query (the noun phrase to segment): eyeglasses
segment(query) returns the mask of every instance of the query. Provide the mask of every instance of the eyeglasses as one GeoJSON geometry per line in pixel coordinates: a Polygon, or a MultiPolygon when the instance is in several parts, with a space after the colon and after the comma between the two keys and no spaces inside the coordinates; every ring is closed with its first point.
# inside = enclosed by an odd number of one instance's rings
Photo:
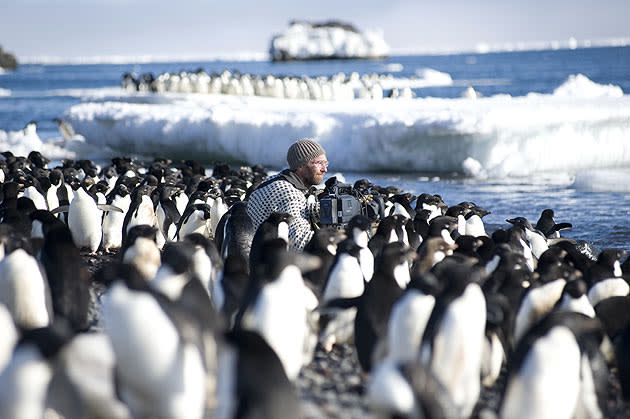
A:
{"type": "Polygon", "coordinates": [[[312,161],[311,163],[316,166],[320,167],[321,168],[327,169],[329,165],[329,162],[327,161],[312,161]]]}

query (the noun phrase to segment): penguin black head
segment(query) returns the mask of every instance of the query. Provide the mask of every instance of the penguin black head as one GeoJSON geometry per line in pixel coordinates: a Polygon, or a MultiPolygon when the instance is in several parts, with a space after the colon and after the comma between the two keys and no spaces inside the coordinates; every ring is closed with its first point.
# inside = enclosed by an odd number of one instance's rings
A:
{"type": "MultiPolygon", "coordinates": [[[[465,215],[469,213],[471,208],[467,208],[461,205],[453,205],[448,208],[445,214],[446,216],[457,217],[460,215],[465,215]]],[[[430,210],[429,213],[430,215],[430,210]]]]}
{"type": "Polygon", "coordinates": [[[517,227],[519,227],[524,230],[526,229],[529,230],[533,230],[533,226],[531,224],[526,218],[522,217],[517,217],[510,219],[506,219],[507,222],[517,227]]]}
{"type": "Polygon", "coordinates": [[[187,272],[192,272],[194,250],[194,246],[191,242],[181,241],[176,242],[169,242],[164,245],[161,257],[161,261],[162,265],[168,265],[177,274],[181,274],[187,272]]]}
{"type": "Polygon", "coordinates": [[[362,231],[370,232],[372,224],[370,220],[366,215],[358,214],[351,218],[349,222],[346,227],[346,231],[349,235],[353,233],[354,229],[358,229],[362,231]]]}
{"type": "Polygon", "coordinates": [[[28,159],[35,167],[44,169],[46,166],[50,161],[51,160],[45,157],[38,151],[31,151],[28,155],[28,159]]]}
{"type": "Polygon", "coordinates": [[[417,258],[417,254],[415,250],[412,249],[403,243],[399,242],[393,242],[387,244],[382,250],[377,260],[375,260],[375,269],[379,271],[389,273],[393,272],[396,267],[412,261],[417,258]]]}

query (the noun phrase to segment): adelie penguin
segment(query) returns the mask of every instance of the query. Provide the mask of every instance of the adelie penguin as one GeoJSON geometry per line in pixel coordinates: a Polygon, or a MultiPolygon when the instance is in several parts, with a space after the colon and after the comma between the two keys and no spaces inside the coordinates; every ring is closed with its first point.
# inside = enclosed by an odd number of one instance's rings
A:
{"type": "Polygon", "coordinates": [[[333,227],[325,227],[315,230],[313,236],[304,248],[304,252],[320,258],[322,262],[322,267],[304,274],[304,279],[307,284],[319,299],[325,285],[331,267],[337,253],[338,244],[347,238],[344,232],[333,227]]]}
{"type": "Polygon", "coordinates": [[[407,285],[410,281],[409,263],[415,256],[415,252],[400,242],[394,242],[385,246],[375,263],[375,271],[371,281],[367,285],[363,294],[359,299],[355,324],[355,344],[360,364],[364,371],[371,371],[374,351],[378,342],[385,336],[391,311],[394,304],[402,295],[407,285]]]}
{"type": "Polygon", "coordinates": [[[190,306],[169,299],[151,290],[147,282],[135,269],[121,265],[113,273],[110,287],[103,296],[102,314],[105,331],[110,338],[117,362],[116,373],[120,398],[128,407],[133,417],[203,418],[206,402],[206,373],[208,366],[204,355],[205,329],[211,329],[210,319],[202,318],[190,311],[190,306]]]}
{"type": "Polygon", "coordinates": [[[46,327],[52,322],[53,314],[50,290],[47,280],[37,260],[23,249],[19,248],[4,257],[0,263],[0,303],[3,303],[12,314],[16,324],[20,327],[26,329],[46,327]]]}
{"type": "MultiPolygon", "coordinates": [[[[360,257],[360,247],[350,240],[346,240],[339,245],[338,251],[329,273],[321,298],[321,305],[336,299],[348,299],[357,298],[363,295],[367,281],[361,268],[360,257]]],[[[354,322],[356,315],[356,306],[333,311],[322,315],[320,319],[320,340],[324,349],[328,352],[332,350],[333,344],[344,344],[352,339],[354,332],[354,322]]]]}
{"type": "Polygon", "coordinates": [[[554,219],[554,211],[551,209],[546,209],[542,211],[542,212],[536,224],[535,228],[543,233],[546,237],[551,239],[556,238],[560,238],[560,231],[566,229],[572,228],[572,224],[568,223],[556,223],[554,219]]]}
{"type": "Polygon", "coordinates": [[[161,255],[156,242],[157,228],[146,225],[139,225],[131,228],[126,236],[120,251],[121,262],[133,265],[141,274],[147,280],[152,279],[155,275],[161,264],[161,255]]]}
{"type": "Polygon", "coordinates": [[[502,399],[499,413],[501,418],[538,418],[603,417],[606,410],[608,369],[599,348],[604,334],[598,320],[576,313],[553,313],[538,324],[525,336],[510,359],[507,383],[502,399]]]}
{"type": "MultiPolygon", "coordinates": [[[[283,212],[273,212],[264,222],[260,224],[253,237],[249,257],[250,272],[253,271],[253,267],[257,266],[262,263],[260,256],[264,242],[278,238],[285,240],[288,247],[289,241],[289,224],[293,218],[290,214],[283,212]]],[[[226,225],[226,231],[229,229],[226,225]]],[[[226,239],[224,236],[224,243],[226,239]]]]}
{"type": "Polygon", "coordinates": [[[217,419],[232,419],[244,417],[277,418],[296,418],[301,417],[299,400],[278,356],[262,336],[252,331],[236,330],[227,333],[219,351],[219,362],[221,366],[218,377],[218,389],[217,398],[219,403],[215,412],[217,419]]]}
{"type": "Polygon", "coordinates": [[[446,388],[459,412],[459,417],[470,417],[479,397],[481,388],[480,379],[485,336],[486,316],[486,300],[479,284],[484,280],[485,270],[447,258],[436,266],[432,272],[444,283],[444,290],[438,297],[423,336],[420,352],[420,359],[446,388]]]}
{"type": "Polygon", "coordinates": [[[319,261],[312,256],[286,251],[286,242],[282,239],[273,239],[263,245],[262,259],[265,266],[257,270],[259,287],[249,297],[239,326],[260,333],[274,350],[280,359],[290,380],[295,380],[302,366],[311,361],[317,340],[312,312],[317,305],[317,299],[304,283],[301,272],[319,267],[319,261]]]}
{"type": "Polygon", "coordinates": [[[253,241],[255,234],[252,221],[247,212],[247,203],[239,201],[230,207],[230,211],[225,214],[230,216],[225,219],[223,229],[223,236],[221,244],[221,255],[224,260],[230,254],[240,254],[244,259],[249,261],[250,257],[250,252],[253,246],[253,241]]]}

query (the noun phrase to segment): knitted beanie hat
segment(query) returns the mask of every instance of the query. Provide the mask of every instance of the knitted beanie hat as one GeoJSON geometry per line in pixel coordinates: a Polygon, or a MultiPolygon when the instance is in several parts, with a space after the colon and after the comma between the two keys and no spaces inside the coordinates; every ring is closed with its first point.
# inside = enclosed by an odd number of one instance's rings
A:
{"type": "Polygon", "coordinates": [[[291,170],[294,170],[303,165],[308,163],[313,159],[321,155],[325,154],[325,152],[321,145],[310,139],[302,139],[297,141],[290,146],[287,153],[287,161],[291,170]]]}

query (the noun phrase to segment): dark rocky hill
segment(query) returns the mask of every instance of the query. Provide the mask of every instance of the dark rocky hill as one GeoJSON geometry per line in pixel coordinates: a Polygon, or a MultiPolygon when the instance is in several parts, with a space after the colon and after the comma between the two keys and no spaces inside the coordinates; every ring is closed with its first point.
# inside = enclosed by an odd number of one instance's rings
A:
{"type": "Polygon", "coordinates": [[[18,67],[18,63],[16,57],[10,53],[4,51],[1,45],[0,48],[0,67],[6,69],[13,70],[18,67]]]}

